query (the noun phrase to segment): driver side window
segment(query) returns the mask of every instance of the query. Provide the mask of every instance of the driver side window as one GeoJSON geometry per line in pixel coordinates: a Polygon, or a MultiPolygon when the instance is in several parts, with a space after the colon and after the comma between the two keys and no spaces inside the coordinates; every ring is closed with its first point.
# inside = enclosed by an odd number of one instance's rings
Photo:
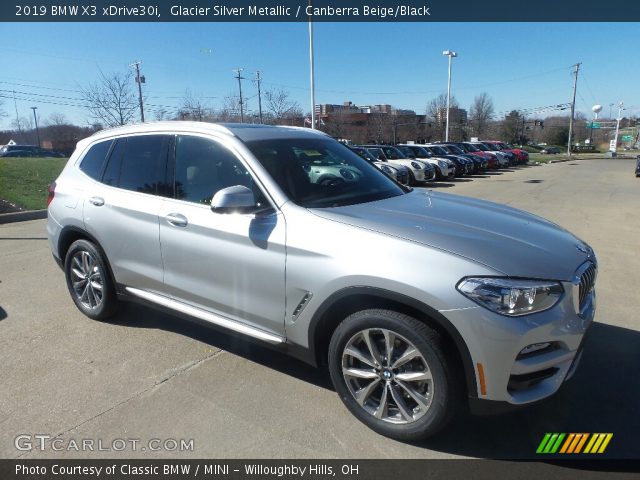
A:
{"type": "Polygon", "coordinates": [[[177,135],[175,146],[175,198],[195,203],[208,205],[216,192],[224,188],[237,185],[244,185],[253,191],[257,202],[256,207],[266,206],[266,199],[254,181],[250,173],[233,153],[215,141],[201,137],[185,135],[177,135]]]}

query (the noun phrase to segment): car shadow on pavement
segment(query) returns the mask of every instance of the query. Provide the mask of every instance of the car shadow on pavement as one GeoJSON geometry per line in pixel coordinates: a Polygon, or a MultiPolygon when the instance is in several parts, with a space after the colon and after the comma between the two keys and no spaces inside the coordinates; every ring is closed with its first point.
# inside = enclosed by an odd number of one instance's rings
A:
{"type": "MultiPolygon", "coordinates": [[[[613,437],[604,455],[572,455],[583,460],[587,458],[614,459],[640,459],[640,415],[637,410],[640,403],[640,332],[624,328],[598,323],[594,323],[586,339],[582,361],[573,378],[567,382],[556,395],[547,400],[508,414],[487,417],[473,416],[465,411],[460,412],[442,434],[415,445],[433,450],[474,457],[502,459],[535,459],[539,460],[567,459],[566,454],[554,456],[536,454],[536,450],[546,432],[559,433],[612,433],[613,437]]],[[[584,462],[580,462],[580,468],[585,468],[584,462]]]]}
{"type": "Polygon", "coordinates": [[[425,186],[424,188],[430,189],[435,188],[450,188],[455,186],[455,184],[446,182],[436,181],[438,182],[432,182],[425,186]]]}
{"type": "Polygon", "coordinates": [[[1,307],[0,308],[0,321],[5,319],[8,316],[5,310],[1,307]]]}
{"type": "Polygon", "coordinates": [[[274,349],[249,341],[247,336],[235,335],[206,322],[191,318],[187,319],[167,313],[136,303],[122,302],[119,312],[115,317],[109,319],[108,323],[125,327],[159,329],[176,333],[244,358],[285,374],[326,389],[334,390],[327,370],[313,367],[299,360],[274,349]]]}

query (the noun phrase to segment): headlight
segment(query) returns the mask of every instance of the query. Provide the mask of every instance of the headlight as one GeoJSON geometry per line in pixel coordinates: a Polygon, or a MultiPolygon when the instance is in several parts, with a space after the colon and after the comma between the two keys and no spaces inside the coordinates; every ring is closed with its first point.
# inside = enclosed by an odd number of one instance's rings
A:
{"type": "Polygon", "coordinates": [[[382,166],[382,171],[388,175],[393,175],[393,171],[388,167],[386,166],[382,166]]]}
{"type": "Polygon", "coordinates": [[[447,167],[447,163],[443,161],[438,161],[438,165],[442,168],[446,168],[447,167]]]}
{"type": "Polygon", "coordinates": [[[412,160],[411,164],[414,168],[418,170],[422,169],[421,165],[417,162],[413,162],[412,160]]]}
{"type": "Polygon", "coordinates": [[[518,316],[542,311],[553,307],[559,300],[563,292],[563,288],[559,282],[480,277],[464,278],[458,285],[457,289],[466,296],[482,306],[500,314],[510,316],[518,316]]]}

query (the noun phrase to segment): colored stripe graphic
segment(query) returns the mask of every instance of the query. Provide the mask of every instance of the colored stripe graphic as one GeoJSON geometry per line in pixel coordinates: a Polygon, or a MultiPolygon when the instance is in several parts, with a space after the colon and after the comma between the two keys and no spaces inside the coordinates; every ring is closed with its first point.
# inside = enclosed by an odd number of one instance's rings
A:
{"type": "Polygon", "coordinates": [[[587,454],[602,454],[606,449],[613,436],[613,433],[571,433],[567,434],[563,433],[546,433],[537,448],[536,453],[543,454],[578,454],[582,453],[587,454]]]}

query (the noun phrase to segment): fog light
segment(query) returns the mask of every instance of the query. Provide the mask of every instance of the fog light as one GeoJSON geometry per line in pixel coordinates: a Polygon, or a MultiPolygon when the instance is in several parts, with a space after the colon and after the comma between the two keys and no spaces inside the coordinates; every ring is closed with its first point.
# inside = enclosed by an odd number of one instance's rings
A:
{"type": "Polygon", "coordinates": [[[523,355],[527,355],[547,348],[552,344],[548,342],[544,342],[546,343],[538,343],[527,346],[520,351],[519,356],[523,355]]]}

